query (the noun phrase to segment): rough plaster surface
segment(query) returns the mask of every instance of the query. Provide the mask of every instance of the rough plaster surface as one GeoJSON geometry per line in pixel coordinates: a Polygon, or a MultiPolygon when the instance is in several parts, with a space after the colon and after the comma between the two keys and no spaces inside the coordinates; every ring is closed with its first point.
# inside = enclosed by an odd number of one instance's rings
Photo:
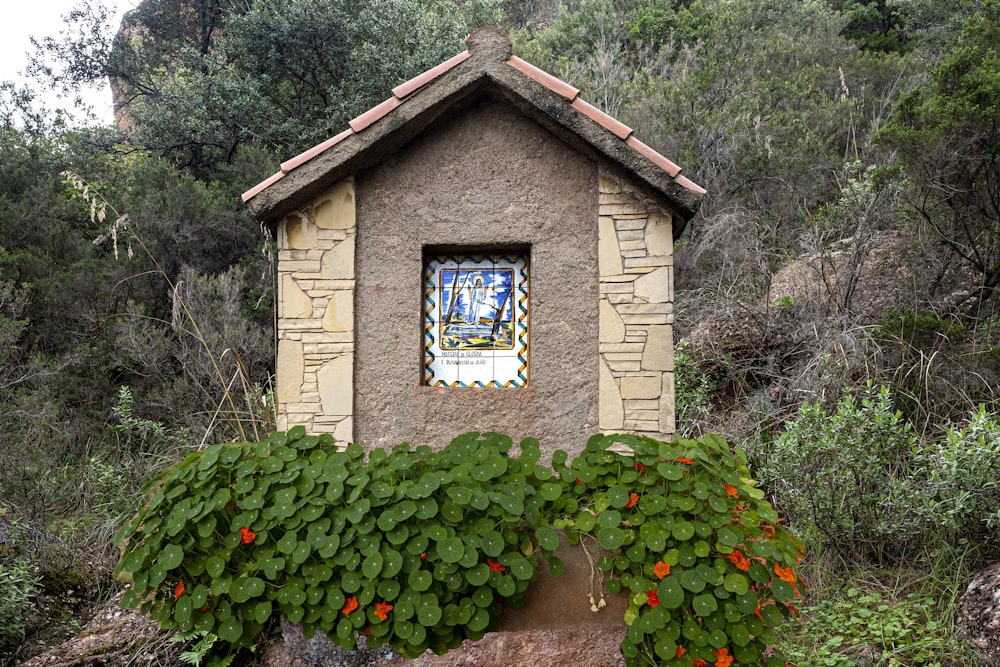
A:
{"type": "Polygon", "coordinates": [[[542,442],[543,456],[558,448],[578,450],[598,426],[598,251],[596,166],[507,105],[479,102],[437,127],[356,179],[358,220],[356,309],[355,440],[369,448],[406,441],[442,446],[459,433],[474,430],[506,432],[516,439],[534,435],[542,442]],[[432,246],[530,245],[530,387],[518,389],[434,388],[419,386],[422,343],[421,307],[422,243],[432,246]]]}

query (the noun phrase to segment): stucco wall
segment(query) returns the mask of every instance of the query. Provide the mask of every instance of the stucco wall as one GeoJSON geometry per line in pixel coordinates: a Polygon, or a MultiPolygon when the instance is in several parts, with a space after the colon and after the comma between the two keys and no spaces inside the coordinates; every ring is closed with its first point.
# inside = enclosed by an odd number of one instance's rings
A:
{"type": "Polygon", "coordinates": [[[518,438],[537,436],[545,450],[580,448],[587,437],[598,429],[599,289],[596,166],[506,105],[481,103],[427,133],[375,169],[356,175],[357,213],[355,314],[354,437],[367,447],[390,445],[405,441],[442,445],[455,435],[470,430],[498,430],[518,438]],[[530,244],[530,386],[523,388],[435,388],[420,386],[423,246],[489,246],[498,244],[530,244]]]}

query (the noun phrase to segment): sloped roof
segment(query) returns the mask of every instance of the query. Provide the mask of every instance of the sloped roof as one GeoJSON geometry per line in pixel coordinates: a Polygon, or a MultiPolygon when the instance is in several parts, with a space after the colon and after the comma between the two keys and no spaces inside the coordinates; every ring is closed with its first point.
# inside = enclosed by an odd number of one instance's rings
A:
{"type": "Polygon", "coordinates": [[[681,174],[681,168],[634,136],[632,129],[584,101],[576,88],[511,54],[511,41],[501,30],[489,27],[476,30],[467,40],[467,50],[394,88],[389,98],[351,121],[348,129],[281,164],[279,171],[241,196],[258,220],[277,218],[301,206],[328,188],[331,184],[379,161],[381,157],[400,148],[449,110],[481,95],[499,96],[577,150],[620,167],[669,201],[675,209],[674,236],[678,237],[688,220],[694,215],[706,191],[681,174]]]}

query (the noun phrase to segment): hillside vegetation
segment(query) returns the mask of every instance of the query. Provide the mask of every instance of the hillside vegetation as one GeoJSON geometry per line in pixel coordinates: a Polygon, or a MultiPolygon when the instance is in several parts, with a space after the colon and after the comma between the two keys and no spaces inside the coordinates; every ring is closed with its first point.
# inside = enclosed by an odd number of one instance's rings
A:
{"type": "Polygon", "coordinates": [[[79,622],[55,602],[70,596],[77,612],[110,596],[117,549],[110,539],[142,503],[141,485],[194,446],[265,437],[272,426],[274,244],[240,205],[240,193],[272,174],[279,162],[332,136],[402,81],[457,53],[471,28],[491,23],[509,30],[516,54],[580,88],[585,98],[632,127],[642,140],[678,163],[710,194],[677,247],[678,426],[684,435],[719,434],[748,451],[751,471],[809,549],[803,575],[811,588],[781,640],[798,665],[980,665],[959,639],[951,617],[972,571],[998,559],[1000,431],[1000,0],[572,0],[368,0],[144,0],[118,30],[98,0],[81,0],[60,34],[39,39],[31,71],[40,83],[69,93],[112,77],[122,109],[116,126],[74,122],[8,81],[0,86],[0,438],[0,666],[28,656],[79,622]]]}

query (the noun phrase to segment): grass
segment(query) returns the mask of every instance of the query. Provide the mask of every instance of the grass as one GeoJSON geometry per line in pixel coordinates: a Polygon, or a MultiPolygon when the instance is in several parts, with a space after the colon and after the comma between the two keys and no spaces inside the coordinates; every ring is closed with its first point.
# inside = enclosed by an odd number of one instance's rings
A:
{"type": "Polygon", "coordinates": [[[965,644],[953,622],[955,608],[972,575],[973,556],[969,550],[946,547],[888,568],[845,566],[833,567],[816,560],[804,563],[801,572],[808,588],[797,620],[783,627],[779,634],[780,646],[790,665],[796,667],[950,667],[981,665],[984,661],[965,644]]]}

